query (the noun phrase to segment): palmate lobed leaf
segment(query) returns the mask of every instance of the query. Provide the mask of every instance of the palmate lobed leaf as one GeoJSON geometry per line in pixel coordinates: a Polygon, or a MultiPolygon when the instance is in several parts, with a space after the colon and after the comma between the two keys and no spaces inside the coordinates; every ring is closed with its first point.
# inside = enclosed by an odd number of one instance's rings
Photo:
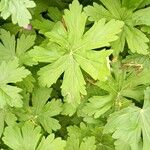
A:
{"type": "Polygon", "coordinates": [[[139,107],[133,105],[114,113],[110,116],[107,123],[105,127],[104,133],[113,133],[113,138],[117,139],[116,145],[117,145],[121,144],[120,140],[123,141],[129,145],[132,150],[135,150],[140,148],[139,145],[141,139],[141,137],[143,142],[142,147],[142,149],[145,150],[149,148],[150,143],[150,139],[149,135],[150,133],[149,126],[150,122],[149,118],[150,108],[150,87],[147,87],[147,88],[144,93],[145,94],[143,108],[139,108],[139,107]],[[141,136],[142,133],[142,137],[141,136]]]}
{"type": "Polygon", "coordinates": [[[140,64],[133,63],[133,59],[132,58],[132,63],[125,63],[121,65],[117,63],[112,64],[113,68],[112,75],[106,81],[102,82],[97,82],[96,85],[100,88],[106,91],[107,93],[103,95],[98,95],[90,97],[87,102],[85,102],[81,112],[83,112],[89,116],[91,116],[95,118],[98,118],[105,114],[109,109],[116,110],[121,109],[125,107],[126,107],[132,103],[131,99],[133,99],[139,102],[142,101],[144,94],[143,92],[147,85],[150,85],[149,79],[150,77],[149,70],[145,64],[142,68],[143,61],[147,61],[148,64],[149,59],[145,57],[144,58],[140,57],[138,63],[140,64]],[[127,69],[128,68],[123,68],[123,65],[130,67],[127,69]],[[132,68],[135,67],[137,68],[132,68]],[[138,71],[139,68],[139,73],[138,71]]]}
{"type": "Polygon", "coordinates": [[[20,38],[15,39],[15,35],[11,35],[10,32],[3,29],[1,29],[0,32],[0,40],[1,38],[0,47],[0,62],[5,61],[13,60],[16,56],[19,60],[19,63],[22,64],[30,62],[30,57],[29,59],[26,55],[26,52],[34,45],[35,39],[35,35],[27,35],[27,36],[23,34],[20,37],[20,38]]]}
{"type": "Polygon", "coordinates": [[[28,70],[23,67],[19,67],[19,64],[17,59],[12,60],[14,61],[10,61],[6,63],[5,61],[2,62],[0,66],[0,100],[0,108],[4,108],[4,106],[8,104],[9,105],[13,107],[13,106],[18,107],[22,107],[23,102],[22,101],[22,96],[19,94],[22,90],[19,88],[15,86],[9,85],[7,84],[14,83],[24,80],[22,79],[26,77],[31,73],[28,70]]]}
{"type": "Polygon", "coordinates": [[[64,79],[62,86],[61,85],[62,90],[62,94],[65,98],[66,96],[66,101],[71,104],[76,105],[76,103],[80,104],[80,98],[81,100],[80,94],[85,95],[86,95],[85,84],[86,84],[84,80],[83,76],[78,63],[74,60],[72,56],[68,60],[67,66],[70,66],[66,68],[65,71],[63,79],[64,79]]]}
{"type": "Polygon", "coordinates": [[[142,9],[141,9],[137,11],[133,14],[133,20],[135,21],[135,25],[145,25],[150,26],[150,22],[148,18],[150,13],[150,7],[142,9]]]}
{"type": "Polygon", "coordinates": [[[43,138],[40,144],[37,149],[38,150],[50,150],[48,149],[55,150],[64,150],[65,148],[66,142],[61,139],[60,137],[56,138],[55,138],[54,134],[49,135],[46,139],[44,138],[43,138]]]}
{"type": "MultiPolygon", "coordinates": [[[[145,86],[150,84],[149,80],[148,80],[150,76],[149,71],[146,67],[144,68],[140,68],[140,66],[137,66],[137,68],[133,68],[134,66],[129,67],[129,69],[125,69],[125,68],[120,69],[121,66],[117,64],[114,64],[113,71],[114,75],[111,76],[108,81],[102,82],[98,82],[97,85],[98,85],[103,89],[107,91],[109,91],[107,92],[112,94],[110,95],[115,95],[117,96],[115,97],[120,99],[122,96],[128,98],[132,98],[138,101],[138,100],[142,100],[142,98],[141,93],[138,93],[138,90],[140,90],[140,87],[144,89],[141,90],[144,90],[145,86]],[[132,94],[134,95],[130,95],[130,91],[134,92],[132,94]],[[132,70],[133,69],[135,70],[132,70]],[[126,92],[127,91],[129,92],[126,92]]],[[[124,64],[124,68],[127,65],[129,64],[124,64]]],[[[122,66],[123,68],[123,65],[122,66]]]]}
{"type": "Polygon", "coordinates": [[[148,0],[131,0],[130,2],[127,0],[123,0],[122,3],[124,6],[130,9],[134,10],[138,8],[140,8],[146,6],[150,4],[150,1],[148,0]]]}
{"type": "Polygon", "coordinates": [[[128,44],[129,49],[131,49],[133,53],[137,52],[136,53],[145,55],[148,54],[148,50],[149,46],[145,43],[148,43],[149,41],[149,40],[144,33],[143,33],[139,30],[135,28],[129,27],[127,28],[125,28],[126,40],[128,44]]]}
{"type": "Polygon", "coordinates": [[[92,137],[88,137],[84,138],[82,142],[80,144],[79,140],[80,139],[78,139],[73,136],[71,137],[69,137],[67,141],[65,150],[96,150],[95,139],[95,138],[91,136],[92,137]]]}
{"type": "MultiPolygon", "coordinates": [[[[86,123],[81,122],[79,126],[75,126],[77,125],[67,127],[68,135],[67,144],[69,143],[71,144],[71,140],[73,141],[73,138],[77,140],[74,140],[74,143],[72,143],[73,146],[80,144],[83,142],[87,143],[88,146],[87,148],[86,146],[87,150],[89,146],[89,149],[95,148],[99,150],[103,149],[106,150],[114,150],[114,141],[111,135],[105,134],[103,134],[103,128],[102,124],[99,123],[99,125],[93,124],[94,125],[88,124],[84,124],[86,123]],[[92,141],[88,143],[89,140],[86,139],[92,139],[90,140],[92,141]],[[92,145],[88,145],[88,144],[92,143],[90,144],[92,145]],[[78,144],[76,144],[77,142],[78,144]]],[[[71,146],[71,145],[67,148],[69,149],[71,146]]],[[[77,149],[79,148],[77,147],[73,147],[77,149]]]]}
{"type": "Polygon", "coordinates": [[[17,117],[14,115],[9,107],[5,107],[4,109],[0,109],[1,116],[0,117],[0,138],[2,136],[5,126],[5,124],[9,125],[12,126],[10,125],[15,125],[16,121],[17,121],[17,117]]]}
{"type": "Polygon", "coordinates": [[[106,24],[105,19],[103,19],[97,22],[85,33],[85,25],[87,18],[84,12],[82,12],[82,7],[77,0],[74,0],[72,4],[70,5],[69,10],[65,10],[64,21],[64,25],[60,22],[56,23],[56,24],[51,32],[46,33],[46,36],[49,38],[50,44],[54,44],[56,49],[56,54],[53,49],[48,51],[41,48],[36,48],[30,51],[29,50],[29,54],[34,60],[34,54],[37,62],[45,62],[44,59],[49,56],[51,51],[53,56],[53,60],[49,59],[50,64],[40,69],[38,73],[39,77],[39,81],[41,85],[50,87],[54,82],[55,84],[57,80],[64,72],[62,87],[61,85],[62,90],[62,94],[65,98],[64,101],[72,105],[74,108],[80,103],[81,95],[86,95],[85,84],[84,78],[82,74],[82,69],[88,73],[94,80],[105,80],[110,73],[108,57],[112,52],[111,50],[105,51],[107,50],[97,51],[92,51],[92,49],[100,48],[105,46],[109,46],[110,42],[111,42],[117,39],[117,35],[121,30],[123,23],[120,21],[112,20],[106,24]],[[40,58],[40,53],[43,58],[40,58]],[[46,56],[46,51],[48,52],[46,56]],[[43,52],[45,53],[43,56],[43,52]]]}
{"type": "Polygon", "coordinates": [[[123,61],[123,63],[129,66],[136,66],[142,69],[144,68],[147,69],[145,68],[149,69],[150,65],[149,67],[150,61],[150,59],[148,55],[144,56],[146,55],[133,54],[135,55],[130,55],[126,57],[123,61]]]}
{"type": "Polygon", "coordinates": [[[119,39],[111,44],[112,47],[114,51],[114,55],[118,56],[120,52],[122,52],[124,49],[125,45],[125,41],[127,41],[128,47],[131,51],[132,53],[136,53],[143,54],[145,55],[149,53],[148,49],[148,45],[149,39],[142,31],[137,28],[137,25],[145,25],[149,26],[149,18],[148,20],[150,9],[149,7],[141,9],[136,11],[137,8],[142,5],[146,4],[146,1],[142,0],[136,1],[138,0],[132,0],[129,2],[126,0],[120,1],[122,0],[101,0],[101,1],[103,5],[99,5],[95,3],[94,2],[93,6],[87,6],[85,9],[86,14],[89,16],[89,20],[93,21],[97,21],[103,18],[106,18],[108,22],[109,21],[112,19],[115,19],[120,20],[124,22],[124,27],[122,31],[119,36],[119,39]]]}
{"type": "Polygon", "coordinates": [[[123,6],[127,7],[127,8],[135,10],[137,8],[146,0],[142,0],[136,1],[138,0],[131,0],[129,3],[127,0],[123,0],[122,2],[123,6]]]}
{"type": "Polygon", "coordinates": [[[112,96],[110,95],[106,95],[102,96],[95,96],[91,97],[88,101],[89,102],[85,104],[85,107],[84,105],[82,111],[86,114],[90,116],[93,116],[94,118],[98,118],[110,109],[113,105],[112,96]]]}
{"type": "MultiPolygon", "coordinates": [[[[56,7],[51,7],[45,8],[47,7],[47,5],[46,2],[43,2],[46,6],[43,6],[45,10],[46,9],[48,10],[48,18],[49,16],[51,20],[43,18],[44,17],[40,15],[42,14],[39,14],[35,15],[36,19],[35,18],[32,22],[31,20],[32,25],[34,28],[39,30],[39,33],[45,34],[45,33],[50,31],[52,29],[56,22],[62,20],[62,12],[56,7]]],[[[38,4],[39,6],[39,1],[38,4]]]]}
{"type": "Polygon", "coordinates": [[[34,127],[34,126],[32,123],[28,122],[23,125],[24,126],[18,126],[20,125],[6,127],[4,134],[3,140],[5,144],[6,144],[11,148],[14,150],[22,150],[20,149],[29,150],[50,150],[48,149],[55,150],[64,150],[65,145],[66,145],[65,141],[64,141],[60,138],[56,138],[55,139],[54,134],[50,134],[46,139],[41,133],[41,129],[38,125],[38,127],[34,127]],[[40,138],[42,138],[40,142],[39,143],[40,138]]]}
{"type": "Polygon", "coordinates": [[[30,121],[34,123],[42,126],[46,132],[50,133],[53,131],[51,130],[56,131],[61,128],[61,127],[58,120],[54,118],[61,113],[62,109],[62,104],[60,100],[54,100],[54,99],[49,102],[48,103],[48,98],[49,100],[50,96],[52,89],[41,87],[37,87],[33,90],[31,103],[32,105],[31,107],[29,103],[30,99],[28,97],[28,102],[24,107],[20,109],[16,109],[14,112],[18,117],[20,121],[26,121],[24,122],[30,121]]]}
{"type": "MultiPolygon", "coordinates": [[[[6,30],[0,30],[0,138],[0,149],[25,150],[101,150],[145,150],[149,149],[150,142],[149,135],[149,127],[150,123],[149,118],[149,104],[145,102],[149,99],[150,88],[145,87],[150,86],[149,59],[149,37],[150,29],[149,8],[150,0],[102,0],[98,4],[94,3],[93,7],[88,5],[89,10],[82,11],[82,7],[76,0],[70,5],[68,10],[63,10],[73,0],[1,0],[0,3],[0,14],[12,16],[13,23],[15,22],[24,27],[24,29],[10,23],[11,18],[5,21],[0,17],[0,26],[6,30]],[[31,30],[25,31],[31,17],[30,10],[32,11],[33,18],[37,20],[31,22],[32,28],[35,32],[33,36],[31,30]],[[30,6],[37,4],[36,9],[31,9],[24,5],[27,1],[30,6]],[[34,76],[27,74],[31,73],[23,67],[23,64],[28,66],[34,76]],[[87,14],[93,14],[89,18],[90,21],[95,21],[93,25],[87,21],[87,14]],[[119,63],[120,59],[124,62],[120,65],[114,65],[115,60],[119,63]],[[30,52],[30,49],[36,41],[36,45],[30,52]],[[40,85],[36,82],[38,73],[40,85]],[[8,10],[9,6],[15,6],[14,9],[8,10]],[[142,108],[145,89],[145,101],[142,108]],[[111,46],[115,51],[110,50],[111,46]],[[64,16],[62,18],[62,12],[64,12],[64,16]],[[20,35],[21,31],[25,34],[20,35]],[[103,130],[106,124],[104,134],[103,130]],[[51,7],[52,6],[57,6],[57,8],[51,7]],[[111,65],[108,63],[112,60],[111,65]],[[35,42],[35,34],[37,38],[35,42]],[[57,9],[60,8],[61,12],[57,9]],[[61,136],[65,141],[60,138],[61,136]],[[10,5],[4,5],[10,3],[10,5]],[[102,47],[106,47],[106,50],[102,47]],[[114,55],[111,55],[112,51],[114,55]]],[[[98,0],[81,1],[84,6],[98,0]]]]}
{"type": "Polygon", "coordinates": [[[41,17],[39,18],[41,19],[34,19],[36,20],[32,21],[32,24],[34,28],[39,30],[40,31],[38,32],[43,34],[49,31],[53,28],[54,24],[55,23],[47,19],[45,19],[41,17]]]}
{"type": "Polygon", "coordinates": [[[31,74],[29,75],[20,82],[17,82],[16,84],[19,88],[24,89],[22,90],[30,93],[32,93],[32,92],[34,88],[34,84],[36,80],[34,78],[31,74]]]}
{"type": "Polygon", "coordinates": [[[11,16],[12,17],[12,21],[15,25],[17,22],[19,26],[27,27],[27,24],[28,26],[30,20],[32,17],[28,9],[26,8],[32,8],[36,6],[34,2],[35,1],[29,0],[1,0],[0,5],[0,9],[1,15],[5,20],[9,17],[11,16]]]}

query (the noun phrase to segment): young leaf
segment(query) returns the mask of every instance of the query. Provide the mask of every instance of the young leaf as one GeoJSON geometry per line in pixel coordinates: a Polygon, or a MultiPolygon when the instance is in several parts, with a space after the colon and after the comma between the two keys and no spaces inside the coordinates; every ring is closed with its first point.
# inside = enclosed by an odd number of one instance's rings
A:
{"type": "Polygon", "coordinates": [[[20,26],[27,27],[27,26],[29,23],[30,19],[32,19],[32,17],[30,13],[27,8],[32,8],[36,6],[34,2],[35,1],[29,0],[1,0],[0,5],[0,9],[1,15],[5,20],[9,17],[11,16],[12,17],[12,21],[14,24],[18,23],[19,25],[20,26]]]}

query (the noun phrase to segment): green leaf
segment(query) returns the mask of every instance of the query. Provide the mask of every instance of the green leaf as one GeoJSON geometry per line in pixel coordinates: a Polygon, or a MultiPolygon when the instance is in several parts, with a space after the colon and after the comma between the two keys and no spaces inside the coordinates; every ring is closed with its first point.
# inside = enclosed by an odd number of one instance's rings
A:
{"type": "Polygon", "coordinates": [[[23,67],[19,67],[18,61],[16,58],[15,60],[7,62],[2,62],[0,66],[0,98],[1,96],[0,108],[5,108],[3,107],[7,104],[13,107],[13,106],[17,107],[21,107],[22,105],[22,96],[19,94],[22,90],[16,86],[8,85],[10,83],[15,83],[20,81],[28,75],[31,73],[23,67]]]}
{"type": "MultiPolygon", "coordinates": [[[[113,150],[114,150],[114,142],[113,138],[109,135],[103,134],[103,127],[102,123],[97,124],[99,125],[95,125],[87,124],[87,125],[82,122],[81,122],[79,127],[77,126],[76,125],[67,127],[68,135],[71,138],[68,138],[68,142],[69,141],[74,138],[75,139],[76,139],[76,142],[75,141],[74,139],[74,143],[71,144],[74,145],[79,145],[75,143],[78,142],[76,143],[80,143],[79,144],[83,142],[84,140],[88,138],[93,138],[93,140],[95,136],[95,141],[96,149],[113,150]]],[[[91,148],[90,145],[89,147],[91,148]]]]}
{"type": "Polygon", "coordinates": [[[105,95],[107,96],[95,96],[91,98],[87,101],[90,101],[84,105],[86,106],[84,106],[82,111],[90,116],[94,115],[94,118],[98,118],[99,117],[106,112],[112,107],[112,97],[109,95],[105,95]]]}
{"type": "Polygon", "coordinates": [[[69,103],[64,103],[63,105],[63,109],[62,113],[63,115],[67,115],[72,116],[76,111],[77,103],[76,106],[72,105],[69,103]]]}
{"type": "Polygon", "coordinates": [[[142,108],[137,107],[135,106],[131,106],[114,113],[109,118],[107,123],[105,127],[104,133],[113,133],[113,138],[123,141],[124,141],[129,144],[132,150],[140,148],[139,147],[139,143],[141,139],[143,141],[142,148],[144,150],[148,149],[148,148],[150,144],[150,140],[149,136],[148,136],[150,132],[149,128],[148,128],[150,124],[150,120],[148,115],[150,112],[150,87],[149,87],[145,90],[144,95],[144,104],[142,108]],[[142,138],[141,136],[142,133],[142,138]]]}
{"type": "Polygon", "coordinates": [[[3,61],[0,66],[0,81],[1,85],[9,83],[15,83],[20,81],[28,75],[29,75],[30,72],[23,67],[19,67],[18,60],[16,59],[12,60],[14,61],[9,61],[7,62],[3,61]]]}
{"type": "Polygon", "coordinates": [[[144,55],[148,54],[148,48],[149,48],[147,44],[149,41],[149,40],[144,33],[143,33],[139,30],[135,28],[128,27],[127,26],[125,30],[126,38],[128,45],[129,49],[134,53],[136,52],[140,54],[144,54],[144,55]]]}
{"type": "Polygon", "coordinates": [[[144,32],[147,32],[149,35],[150,31],[150,26],[144,26],[140,29],[144,32]]]}
{"type": "Polygon", "coordinates": [[[0,122],[0,138],[2,134],[4,129],[4,115],[1,111],[0,122]]]}
{"type": "Polygon", "coordinates": [[[150,4],[150,0],[143,0],[142,4],[139,6],[143,7],[146,6],[150,4]]]}
{"type": "Polygon", "coordinates": [[[27,77],[22,80],[24,81],[19,82],[18,81],[16,85],[25,91],[29,92],[30,93],[33,91],[35,80],[32,75],[28,75],[27,77]]]}
{"type": "Polygon", "coordinates": [[[39,18],[41,19],[36,19],[32,21],[32,24],[34,28],[39,30],[39,33],[45,34],[44,33],[48,32],[53,28],[54,24],[53,22],[47,19],[39,18]]]}
{"type": "Polygon", "coordinates": [[[27,62],[26,64],[30,65],[37,64],[39,62],[43,62],[47,63],[55,61],[62,56],[63,53],[64,55],[64,52],[61,52],[58,46],[54,44],[50,44],[52,45],[44,47],[40,46],[35,46],[32,50],[28,51],[27,56],[32,59],[29,63],[27,62]]]}
{"type": "MultiPolygon", "coordinates": [[[[122,149],[123,150],[131,150],[131,148],[129,144],[124,142],[125,141],[121,141],[121,139],[119,142],[119,140],[115,142],[115,149],[118,150],[122,149]]],[[[139,150],[140,150],[140,149],[139,148],[139,150]]]]}
{"type": "Polygon", "coordinates": [[[70,5],[69,6],[69,10],[65,10],[64,13],[66,15],[62,16],[64,17],[64,19],[68,32],[68,39],[71,44],[71,46],[75,46],[77,42],[78,45],[79,44],[81,43],[79,43],[83,35],[85,28],[86,19],[87,19],[86,15],[82,11],[82,7],[77,0],[74,0],[72,4],[70,5]]]}
{"type": "Polygon", "coordinates": [[[123,22],[116,20],[112,20],[107,23],[105,19],[102,19],[97,22],[95,22],[93,26],[84,34],[82,43],[81,47],[77,48],[80,49],[94,49],[107,46],[110,46],[110,42],[117,40],[118,38],[117,34],[120,32],[121,32],[121,30],[124,24],[123,22]]]}
{"type": "Polygon", "coordinates": [[[65,150],[96,150],[95,142],[95,138],[94,137],[90,137],[84,138],[82,142],[80,144],[78,139],[77,139],[73,136],[68,138],[65,150]]]}
{"type": "Polygon", "coordinates": [[[49,102],[47,102],[50,97],[51,91],[51,89],[46,88],[42,87],[44,88],[38,88],[34,89],[33,93],[32,94],[32,105],[31,107],[28,103],[26,107],[25,105],[24,108],[18,109],[15,111],[17,116],[18,116],[20,121],[31,121],[35,124],[39,124],[49,133],[51,133],[53,129],[54,131],[58,130],[61,127],[58,120],[54,118],[55,116],[59,115],[62,110],[62,104],[60,100],[54,100],[54,99],[49,102]]]}
{"type": "Polygon", "coordinates": [[[140,6],[140,4],[142,4],[144,0],[133,0],[127,1],[129,0],[123,0],[122,3],[123,6],[129,8],[129,9],[133,9],[134,10],[140,6]]]}
{"type": "Polygon", "coordinates": [[[33,113],[38,123],[39,122],[47,132],[51,133],[52,129],[53,130],[55,131],[61,127],[58,120],[54,118],[55,116],[59,115],[62,110],[62,105],[61,101],[57,100],[54,100],[54,99],[49,102],[47,102],[48,98],[50,97],[51,89],[45,88],[39,88],[35,90],[33,94],[33,98],[32,100],[33,106],[32,111],[33,109],[33,113]]]}
{"type": "Polygon", "coordinates": [[[17,43],[16,54],[18,57],[22,55],[34,45],[35,39],[35,35],[29,35],[25,36],[23,33],[20,37],[20,38],[17,39],[17,43]]]}
{"type": "MultiPolygon", "coordinates": [[[[67,7],[68,6],[66,2],[59,0],[55,1],[57,0],[49,0],[51,1],[44,0],[40,1],[42,0],[35,0],[36,6],[34,9],[33,13],[33,17],[37,19],[38,19],[38,18],[41,14],[43,12],[48,11],[48,9],[52,7],[56,7],[60,9],[61,10],[67,7]]],[[[53,15],[53,12],[52,13],[53,15]]],[[[56,17],[56,14],[55,15],[56,17]]]]}
{"type": "Polygon", "coordinates": [[[41,128],[39,127],[34,128],[33,124],[29,123],[24,124],[21,128],[18,126],[9,126],[5,128],[5,130],[3,139],[4,143],[14,150],[26,149],[30,150],[28,149],[36,149],[36,147],[40,137],[41,137],[40,130],[41,132],[41,128]]]}
{"type": "Polygon", "coordinates": [[[41,129],[38,125],[38,127],[33,127],[35,126],[31,123],[27,122],[22,126],[20,127],[19,125],[15,126],[9,126],[5,128],[4,136],[3,139],[4,143],[10,147],[11,149],[16,150],[22,150],[20,149],[29,150],[49,150],[49,148],[52,150],[64,150],[65,145],[65,141],[61,140],[61,138],[58,138],[54,139],[54,134],[50,134],[47,138],[43,137],[42,137],[41,133],[41,129]],[[42,139],[40,142],[39,140],[42,138],[42,139]]]}
{"type": "MultiPolygon", "coordinates": [[[[74,0],[72,4],[69,6],[70,10],[65,10],[64,23],[58,22],[54,27],[52,31],[46,34],[50,41],[48,45],[53,44],[57,46],[56,51],[55,49],[56,55],[56,59],[53,57],[56,60],[52,60],[50,56],[49,57],[51,63],[44,67],[40,69],[38,73],[39,77],[39,81],[41,85],[50,87],[52,84],[56,83],[57,79],[64,73],[63,77],[62,90],[62,94],[65,98],[65,102],[70,103],[68,104],[72,105],[75,109],[80,102],[81,95],[86,95],[85,86],[85,82],[83,77],[81,68],[89,74],[93,79],[98,80],[106,80],[107,76],[109,76],[110,72],[108,56],[110,55],[112,51],[93,51],[93,49],[104,47],[109,45],[109,43],[117,39],[117,35],[121,30],[123,23],[119,21],[113,20],[107,23],[105,22],[105,18],[97,22],[85,33],[85,25],[87,17],[83,11],[82,13],[82,7],[77,0],[74,0]],[[59,55],[61,56],[57,55],[57,51],[59,55]]],[[[49,49],[43,50],[39,48],[38,50],[31,50],[32,53],[40,54],[42,51],[47,53],[42,59],[39,57],[35,57],[37,61],[45,62],[46,55],[49,55],[54,56],[54,49],[49,49]]],[[[32,56],[34,60],[34,56],[32,55],[32,56]]]]}
{"type": "Polygon", "coordinates": [[[11,109],[5,107],[4,109],[0,109],[1,116],[0,117],[0,138],[3,132],[5,123],[8,125],[15,125],[15,124],[17,120],[16,116],[11,112],[11,109]]]}
{"type": "Polygon", "coordinates": [[[66,142],[64,141],[59,137],[55,139],[54,134],[49,135],[46,139],[44,138],[43,138],[40,144],[37,149],[38,150],[64,150],[64,148],[66,144],[66,142]]]}
{"type": "Polygon", "coordinates": [[[46,8],[48,6],[47,5],[46,3],[48,2],[44,2],[46,5],[47,6],[42,6],[45,8],[48,9],[48,18],[49,16],[51,20],[43,18],[41,14],[40,15],[39,14],[37,15],[36,16],[35,15],[36,19],[32,21],[32,24],[34,28],[39,30],[40,31],[38,32],[43,34],[47,32],[50,32],[53,28],[56,22],[61,21],[62,19],[62,12],[56,7],[50,7],[46,8]],[[39,15],[39,17],[37,18],[38,15],[39,15]]]}
{"type": "Polygon", "coordinates": [[[93,21],[97,21],[96,22],[103,18],[104,18],[108,21],[110,21],[112,19],[116,19],[124,22],[124,27],[119,35],[119,39],[114,42],[111,43],[112,49],[114,50],[113,53],[116,56],[118,56],[120,52],[123,52],[124,50],[125,45],[125,41],[127,41],[128,47],[131,51],[133,53],[137,53],[145,55],[148,53],[148,48],[149,48],[148,44],[149,40],[147,36],[138,28],[137,29],[137,25],[149,25],[149,18],[148,20],[149,14],[149,7],[144,9],[134,10],[135,9],[144,1],[142,0],[132,0],[129,2],[125,0],[122,1],[122,4],[120,0],[101,0],[102,4],[106,7],[105,8],[101,5],[95,4],[94,2],[93,6],[87,6],[85,9],[86,14],[89,16],[89,20],[93,21]]]}
{"type": "Polygon", "coordinates": [[[130,67],[130,63],[127,63],[123,64],[122,69],[119,69],[122,67],[116,63],[117,64],[113,64],[113,71],[111,76],[106,81],[102,82],[97,82],[96,85],[97,85],[102,89],[108,92],[108,94],[93,96],[90,98],[88,100],[84,105],[82,109],[82,111],[86,114],[95,118],[99,117],[112,108],[115,110],[121,109],[130,105],[133,102],[129,99],[133,99],[137,101],[141,101],[143,98],[143,91],[145,88],[145,86],[150,84],[149,80],[148,80],[150,77],[149,72],[147,67],[140,68],[139,69],[140,65],[133,64],[131,63],[131,69],[132,70],[123,68],[124,67],[130,67]],[[133,67],[138,67],[136,68],[132,68],[133,67]]]}
{"type": "Polygon", "coordinates": [[[67,55],[65,55],[61,57],[53,63],[46,66],[40,69],[40,71],[38,73],[39,77],[40,75],[39,80],[41,85],[44,86],[50,87],[54,82],[55,84],[60,75],[64,72],[67,61],[67,57],[68,59],[67,55]],[[51,78],[47,78],[50,74],[51,78]]]}
{"type": "Polygon", "coordinates": [[[93,3],[93,6],[88,6],[84,8],[84,10],[89,17],[89,20],[92,21],[98,21],[103,18],[106,18],[107,20],[111,20],[112,16],[112,14],[105,8],[103,6],[96,3],[93,3]]]}
{"type": "Polygon", "coordinates": [[[0,5],[0,9],[1,15],[5,20],[9,17],[11,16],[12,17],[12,21],[14,24],[18,23],[19,25],[20,26],[27,27],[27,26],[29,23],[30,19],[32,19],[32,17],[30,13],[27,8],[32,8],[36,6],[34,2],[35,1],[29,0],[1,0],[0,5]]]}
{"type": "Polygon", "coordinates": [[[0,47],[0,57],[1,55],[0,60],[1,63],[3,60],[9,60],[13,58],[14,58],[15,54],[15,45],[16,47],[15,42],[15,36],[10,34],[9,32],[4,30],[0,30],[0,40],[1,38],[0,47]]]}
{"type": "Polygon", "coordinates": [[[80,103],[80,94],[85,95],[86,95],[85,84],[86,84],[83,77],[82,73],[79,66],[75,60],[74,60],[72,56],[70,56],[70,57],[67,61],[67,66],[68,66],[65,71],[63,85],[62,83],[61,89],[62,87],[62,95],[67,99],[65,99],[68,103],[73,104],[80,103]]]}
{"type": "Polygon", "coordinates": [[[149,66],[150,62],[150,59],[148,55],[144,55],[134,54],[135,55],[130,55],[126,57],[123,61],[124,65],[128,66],[126,65],[130,66],[131,69],[132,67],[133,66],[134,66],[140,69],[147,69],[145,68],[149,69],[150,65],[149,66]]]}
{"type": "Polygon", "coordinates": [[[52,20],[56,22],[61,20],[62,18],[62,12],[56,7],[49,7],[48,10],[48,15],[52,20]]]}
{"type": "Polygon", "coordinates": [[[90,137],[83,139],[83,141],[80,146],[80,150],[95,150],[96,148],[95,144],[95,140],[94,137],[90,137]]]}
{"type": "Polygon", "coordinates": [[[22,96],[20,94],[22,90],[19,88],[13,86],[5,85],[1,85],[0,88],[0,95],[1,99],[0,108],[5,108],[3,107],[7,105],[7,104],[11,106],[11,107],[15,106],[16,107],[22,107],[23,102],[22,101],[22,96]]]}
{"type": "Polygon", "coordinates": [[[123,28],[121,33],[119,34],[119,38],[114,42],[111,43],[112,48],[114,51],[113,52],[116,57],[119,53],[124,51],[124,48],[126,40],[126,36],[124,30],[126,29],[123,28]]]}
{"type": "Polygon", "coordinates": [[[119,0],[101,0],[101,1],[103,4],[109,11],[112,15],[113,16],[116,18],[120,17],[121,13],[120,15],[121,10],[122,12],[121,7],[121,1],[119,0]]]}
{"type": "Polygon", "coordinates": [[[75,55],[75,58],[83,70],[85,71],[95,80],[99,79],[104,81],[105,79],[106,81],[107,77],[110,73],[109,59],[108,57],[111,53],[110,49],[109,51],[102,50],[98,52],[92,51],[80,52],[80,53],[75,55]],[[102,59],[99,59],[100,58],[102,59]]]}
{"type": "Polygon", "coordinates": [[[15,37],[16,36],[9,34],[11,33],[5,30],[1,29],[0,32],[0,37],[2,42],[0,42],[0,62],[4,61],[8,61],[14,59],[16,56],[19,60],[20,65],[21,64],[25,63],[24,60],[25,55],[27,50],[28,50],[34,45],[35,37],[34,35],[30,35],[26,36],[23,34],[22,34],[19,39],[18,37],[16,42],[15,37]]]}
{"type": "Polygon", "coordinates": [[[58,100],[51,100],[53,101],[49,102],[45,105],[40,113],[39,117],[37,117],[38,122],[42,125],[45,130],[50,133],[52,130],[56,131],[61,128],[61,125],[60,125],[58,120],[54,118],[55,116],[59,115],[62,110],[62,106],[61,108],[62,105],[60,101],[58,100]]]}
{"type": "Polygon", "coordinates": [[[147,8],[143,9],[141,9],[139,10],[134,13],[133,14],[133,20],[135,21],[135,25],[145,25],[149,26],[150,24],[150,20],[149,16],[150,12],[150,7],[147,8]]]}

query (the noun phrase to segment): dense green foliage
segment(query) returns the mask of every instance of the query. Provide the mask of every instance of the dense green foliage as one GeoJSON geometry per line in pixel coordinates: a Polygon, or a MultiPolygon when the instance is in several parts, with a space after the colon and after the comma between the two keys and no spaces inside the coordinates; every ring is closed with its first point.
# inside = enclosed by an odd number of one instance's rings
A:
{"type": "Polygon", "coordinates": [[[0,0],[0,138],[0,150],[149,150],[150,144],[150,43],[150,0],[55,0],[0,0]]]}

